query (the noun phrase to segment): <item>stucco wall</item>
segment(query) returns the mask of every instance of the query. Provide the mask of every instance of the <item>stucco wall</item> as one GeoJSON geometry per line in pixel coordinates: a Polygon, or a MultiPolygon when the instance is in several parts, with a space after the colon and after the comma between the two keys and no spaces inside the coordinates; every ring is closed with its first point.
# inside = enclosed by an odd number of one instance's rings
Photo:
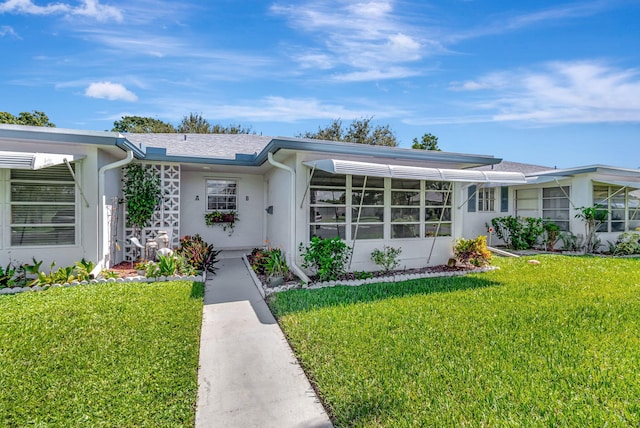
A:
{"type": "Polygon", "coordinates": [[[264,210],[265,206],[263,186],[264,179],[262,175],[233,174],[222,174],[187,171],[183,170],[181,174],[180,227],[180,236],[200,234],[205,241],[221,249],[247,249],[264,245],[264,210]],[[231,236],[219,226],[207,227],[204,220],[204,215],[206,211],[206,179],[237,180],[238,209],[237,209],[239,221],[236,222],[234,231],[231,236]]]}

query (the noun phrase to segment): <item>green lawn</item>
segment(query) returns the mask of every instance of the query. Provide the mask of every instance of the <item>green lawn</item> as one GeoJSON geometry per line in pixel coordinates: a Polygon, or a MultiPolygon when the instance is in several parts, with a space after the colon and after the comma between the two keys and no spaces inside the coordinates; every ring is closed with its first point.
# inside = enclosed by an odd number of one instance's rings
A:
{"type": "Polygon", "coordinates": [[[541,265],[529,265],[526,259],[495,259],[500,270],[463,277],[421,280],[402,283],[292,291],[276,294],[270,303],[301,362],[338,426],[640,426],[640,260],[580,257],[540,256],[541,265]]]}
{"type": "Polygon", "coordinates": [[[145,283],[105,284],[52,289],[42,292],[0,296],[0,427],[40,426],[53,427],[87,426],[128,427],[193,426],[195,418],[199,338],[201,324],[203,287],[201,283],[177,281],[151,284],[145,283]]]}

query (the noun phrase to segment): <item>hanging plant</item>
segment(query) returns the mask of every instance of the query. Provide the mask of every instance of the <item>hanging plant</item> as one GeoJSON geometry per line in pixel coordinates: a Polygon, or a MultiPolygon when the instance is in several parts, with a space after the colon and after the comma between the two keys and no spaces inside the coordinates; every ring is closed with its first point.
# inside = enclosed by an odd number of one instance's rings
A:
{"type": "Polygon", "coordinates": [[[210,226],[218,225],[222,227],[225,232],[226,230],[230,236],[233,232],[235,227],[235,222],[238,221],[238,215],[236,211],[212,211],[205,214],[205,225],[210,226]]]}
{"type": "Polygon", "coordinates": [[[126,226],[134,228],[134,232],[138,237],[142,229],[148,226],[159,203],[161,196],[161,186],[160,179],[155,170],[145,168],[139,164],[130,164],[124,168],[123,187],[124,202],[126,203],[126,226]]]}

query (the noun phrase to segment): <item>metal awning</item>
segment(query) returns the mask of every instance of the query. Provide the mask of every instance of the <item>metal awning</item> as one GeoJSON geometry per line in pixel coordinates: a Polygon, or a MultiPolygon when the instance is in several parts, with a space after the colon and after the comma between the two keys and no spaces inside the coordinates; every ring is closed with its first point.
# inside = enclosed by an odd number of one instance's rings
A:
{"type": "Polygon", "coordinates": [[[633,189],[640,189],[640,182],[619,181],[615,180],[604,179],[594,179],[591,181],[595,184],[600,184],[611,185],[630,188],[633,189]]]}
{"type": "Polygon", "coordinates": [[[9,169],[28,169],[35,170],[65,163],[65,160],[71,162],[85,158],[81,155],[42,153],[16,152],[7,151],[0,151],[0,168],[9,169]]]}
{"type": "Polygon", "coordinates": [[[486,171],[462,169],[447,169],[407,166],[403,165],[381,164],[333,159],[325,159],[304,162],[304,165],[333,174],[399,178],[400,179],[410,179],[434,181],[445,181],[479,183],[523,184],[527,183],[524,174],[516,172],[486,171]]]}

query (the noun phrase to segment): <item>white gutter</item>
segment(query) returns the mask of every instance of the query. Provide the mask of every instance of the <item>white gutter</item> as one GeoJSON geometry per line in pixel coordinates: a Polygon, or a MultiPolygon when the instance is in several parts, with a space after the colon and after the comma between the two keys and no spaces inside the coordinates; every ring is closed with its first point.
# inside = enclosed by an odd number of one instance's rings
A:
{"type": "Polygon", "coordinates": [[[98,259],[94,270],[91,274],[97,274],[103,269],[108,267],[107,264],[106,255],[110,252],[108,247],[109,241],[108,231],[105,226],[106,210],[105,183],[105,179],[104,179],[106,171],[124,166],[132,162],[134,157],[134,152],[128,149],[126,158],[120,160],[103,166],[99,169],[98,176],[98,195],[100,199],[100,203],[98,215],[98,259]]]}
{"type": "Polygon", "coordinates": [[[290,249],[287,254],[289,261],[289,265],[294,272],[301,280],[307,284],[311,282],[309,278],[295,262],[294,253],[295,255],[296,210],[295,195],[295,170],[285,164],[275,161],[271,152],[268,152],[268,162],[275,167],[289,172],[290,178],[290,226],[291,224],[290,233],[290,249]]]}

